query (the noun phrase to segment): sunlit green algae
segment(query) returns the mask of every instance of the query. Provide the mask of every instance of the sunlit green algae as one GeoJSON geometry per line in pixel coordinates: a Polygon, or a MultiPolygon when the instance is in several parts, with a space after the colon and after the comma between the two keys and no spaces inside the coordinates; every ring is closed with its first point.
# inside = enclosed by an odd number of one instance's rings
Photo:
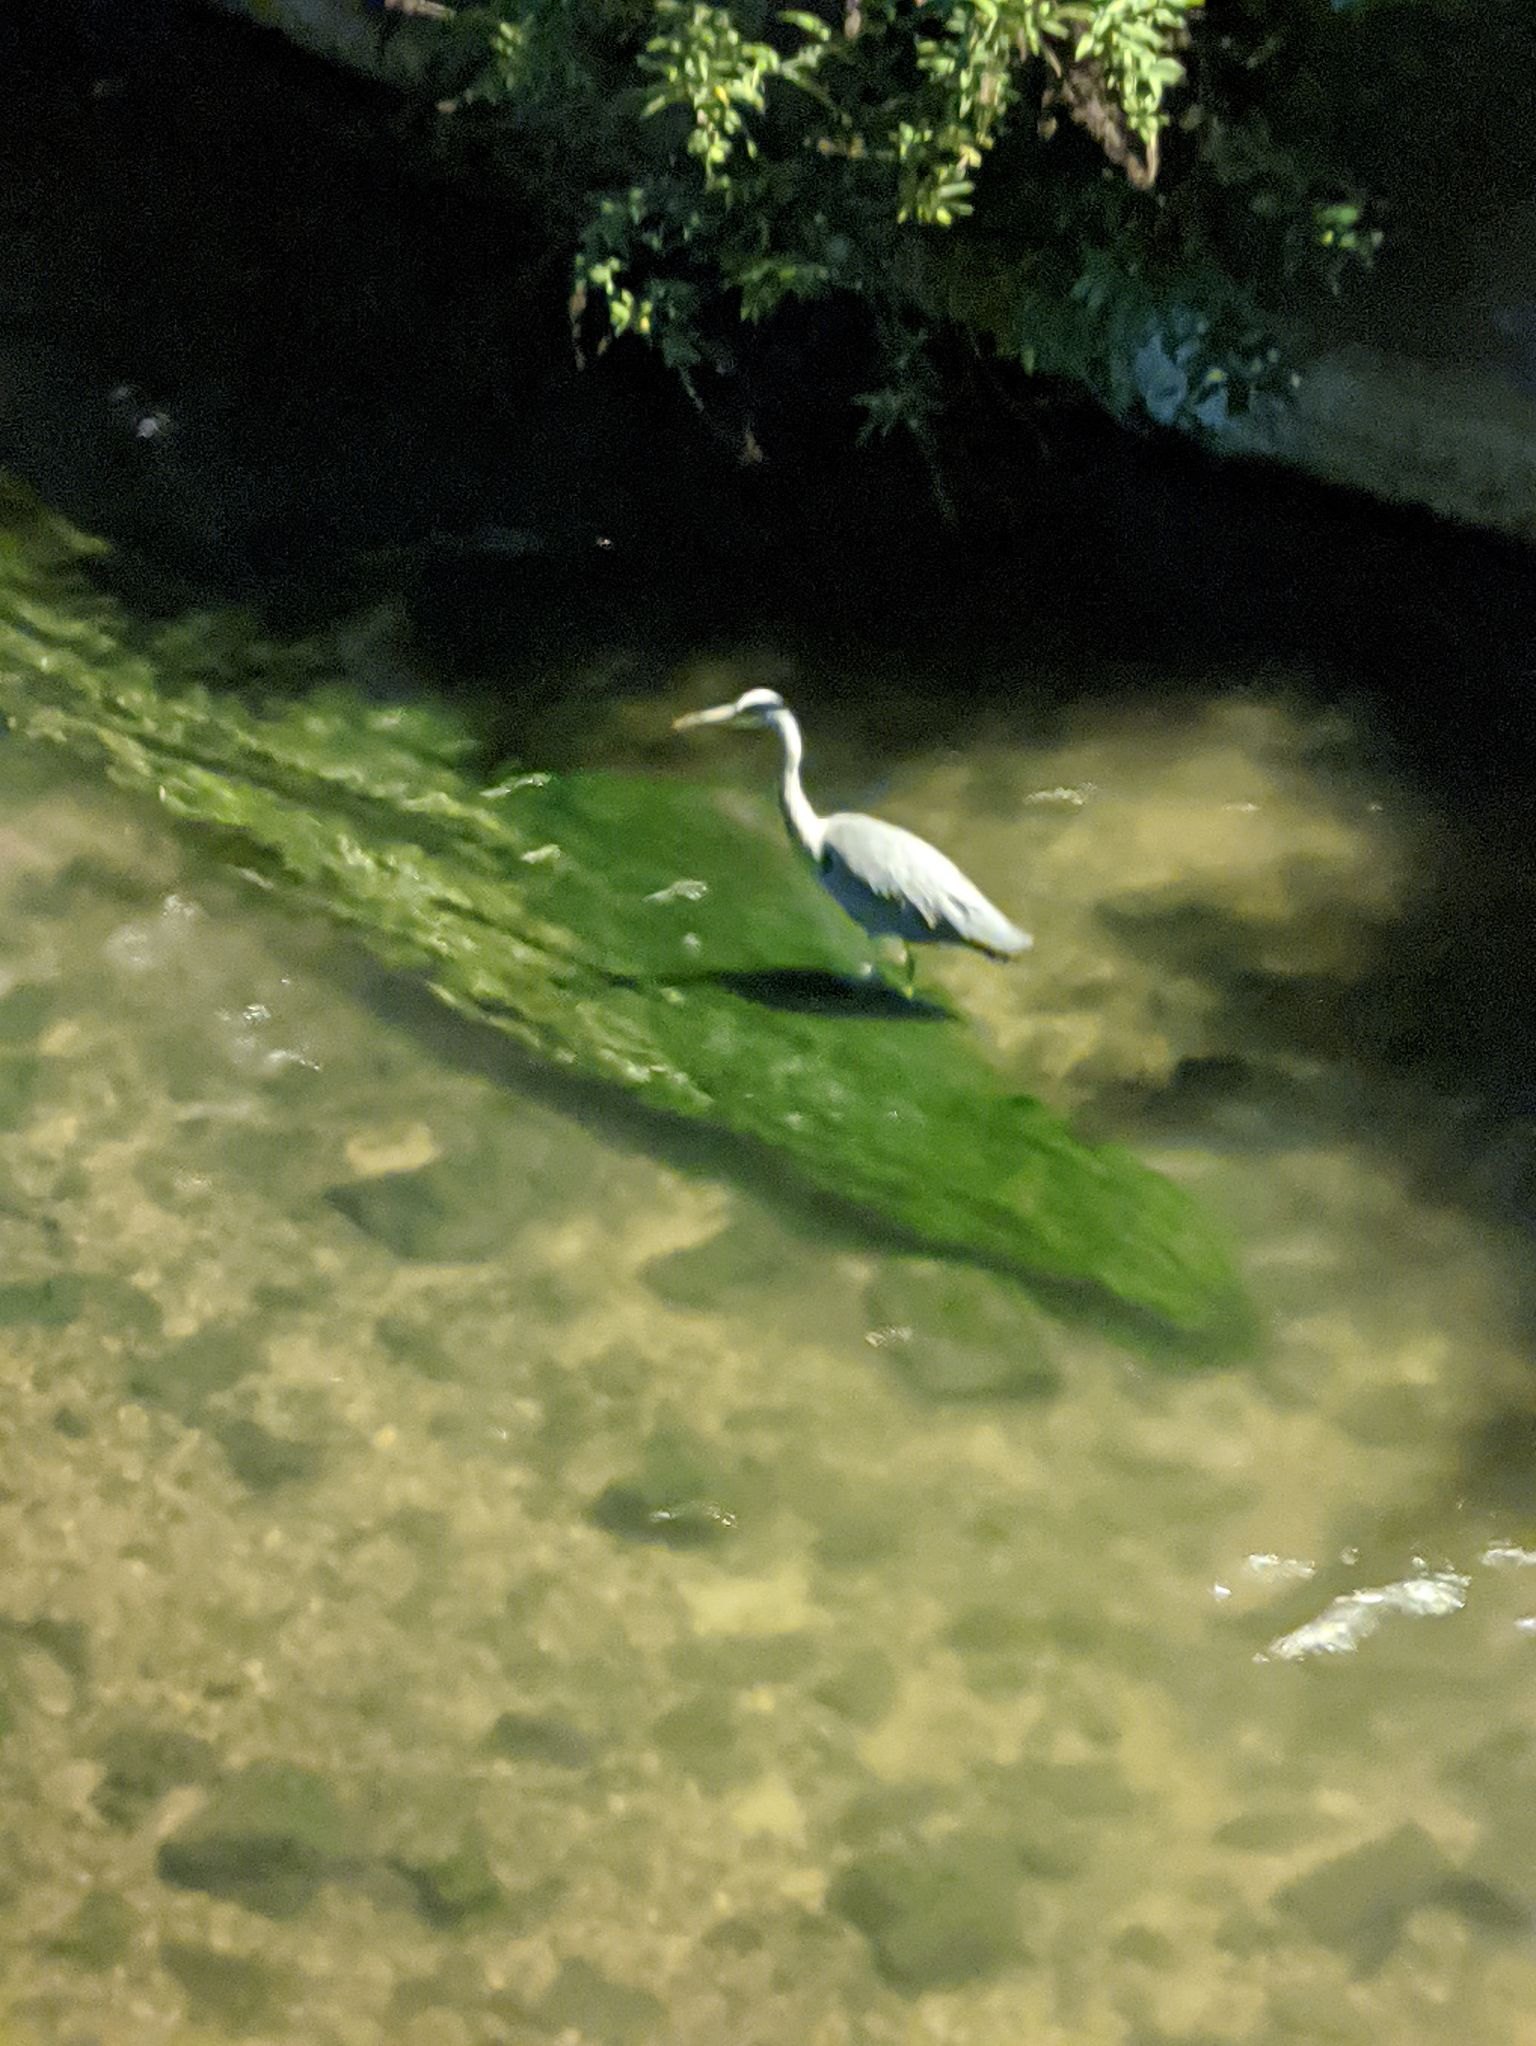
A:
{"type": "Polygon", "coordinates": [[[895,1227],[914,1246],[996,1265],[1146,1333],[1206,1355],[1242,1340],[1249,1317],[1228,1253],[1213,1225],[1184,1192],[1118,1149],[1083,1145],[1039,1101],[1007,1091],[962,1023],[857,996],[862,941],[781,846],[775,827],[730,818],[706,792],[639,776],[505,772],[487,786],[468,733],[430,709],[377,704],[316,682],[347,669],[344,639],[273,649],[226,616],[194,614],[169,627],[147,628],[90,583],[84,563],[98,549],[13,489],[0,496],[0,712],[19,735],[58,744],[123,787],[150,794],[284,903],[325,911],[393,965],[422,973],[439,995],[575,1077],[617,1084],[657,1111],[700,1120],[771,1149],[801,1183],[895,1227]]]}

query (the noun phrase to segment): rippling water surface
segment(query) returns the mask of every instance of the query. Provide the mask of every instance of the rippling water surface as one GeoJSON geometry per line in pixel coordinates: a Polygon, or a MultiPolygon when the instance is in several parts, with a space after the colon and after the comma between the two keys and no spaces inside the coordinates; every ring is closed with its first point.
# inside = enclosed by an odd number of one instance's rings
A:
{"type": "MultiPolygon", "coordinates": [[[[331,936],[271,912],[139,808],[90,792],[13,747],[0,753],[0,1346],[1,1981],[16,2040],[66,2046],[246,2038],[306,2046],[886,2046],[1198,2046],[1536,2040],[1536,1498],[1521,1031],[1473,847],[1385,764],[1366,722],[1308,708],[1279,681],[1126,710],[1111,692],[1046,724],[982,714],[960,735],[901,708],[902,750],[849,739],[833,693],[806,707],[816,794],[889,814],[936,838],[1037,935],[1030,961],[1007,971],[965,956],[927,963],[1024,1085],[1138,1149],[1225,1212],[1269,1326],[1261,1355],[1226,1372],[1156,1369],[1082,1330],[1017,1328],[984,1277],[912,1262],[700,1166],[685,1147],[539,1083],[331,936]]],[[[756,677],[716,670],[617,720],[596,750],[767,794],[768,760],[751,739],[663,750],[665,713],[756,677]]]]}

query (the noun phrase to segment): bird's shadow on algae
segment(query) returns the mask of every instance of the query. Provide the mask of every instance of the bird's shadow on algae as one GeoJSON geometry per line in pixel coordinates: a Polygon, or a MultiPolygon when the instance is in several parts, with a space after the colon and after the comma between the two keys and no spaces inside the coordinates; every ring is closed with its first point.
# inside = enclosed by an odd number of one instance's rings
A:
{"type": "MultiPolygon", "coordinates": [[[[687,1176],[717,1180],[762,1203],[811,1260],[840,1255],[944,1262],[981,1271],[1018,1294],[1020,1316],[1034,1320],[1040,1312],[1118,1345],[1152,1366],[1187,1371],[1249,1362],[1257,1338],[1223,1335],[1209,1346],[1171,1332],[1154,1317],[1118,1301],[1089,1284],[1040,1276],[991,1255],[943,1249],[900,1225],[809,1184],[767,1146],[735,1132],[658,1111],[600,1080],[559,1071],[527,1053],[492,1026],[451,1010],[417,979],[376,968],[365,958],[359,960],[355,993],[380,1020],[412,1036],[429,1056],[567,1116],[620,1150],[652,1159],[687,1176]]],[[[857,995],[894,1005],[867,1008],[869,1016],[909,1015],[916,1006],[919,1020],[947,1020],[951,1013],[887,988],[883,997],[853,981],[857,995]]],[[[838,975],[786,968],[743,976],[758,981],[837,982],[838,975]]],[[[820,985],[814,991],[834,1002],[840,998],[820,985]]]]}
{"type": "MultiPolygon", "coordinates": [[[[850,1021],[873,1020],[917,1023],[959,1021],[959,1012],[944,1000],[916,994],[909,996],[880,977],[856,978],[820,968],[786,967],[743,970],[710,970],[688,975],[667,975],[666,985],[712,985],[726,990],[744,1000],[780,1012],[841,1017],[850,1021]]],[[[613,985],[636,989],[644,984],[636,976],[605,976],[613,985]]]]}

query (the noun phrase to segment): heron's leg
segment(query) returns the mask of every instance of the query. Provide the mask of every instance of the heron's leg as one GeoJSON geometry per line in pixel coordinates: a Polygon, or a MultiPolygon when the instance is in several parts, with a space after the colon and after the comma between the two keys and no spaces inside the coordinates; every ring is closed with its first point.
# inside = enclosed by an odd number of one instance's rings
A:
{"type": "Polygon", "coordinates": [[[915,992],[916,962],[911,945],[902,940],[902,950],[905,979],[904,994],[909,1001],[913,999],[915,992]]]}

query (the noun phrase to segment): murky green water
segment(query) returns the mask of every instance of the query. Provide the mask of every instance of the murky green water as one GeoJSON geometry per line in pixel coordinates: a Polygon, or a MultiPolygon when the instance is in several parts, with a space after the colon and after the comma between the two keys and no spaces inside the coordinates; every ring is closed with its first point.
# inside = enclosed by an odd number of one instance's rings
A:
{"type": "MultiPolygon", "coordinates": [[[[983,1282],[887,1257],[545,1088],[340,945],[205,867],[145,809],[84,791],[13,747],[0,754],[0,1338],[4,1361],[0,1624],[0,1979],[16,2040],[132,2046],[239,2035],[297,2046],[815,2046],[1512,2041],[1536,2036],[1536,1740],[1528,1707],[1536,1634],[1536,1394],[1519,1237],[1493,1201],[1526,1154],[1449,1075],[1479,1056],[1423,1006],[1464,972],[1453,837],[1380,765],[1368,730],[1297,707],[1279,687],[1123,712],[1108,694],[1039,737],[980,718],[959,748],[815,745],[837,706],[810,705],[813,791],[879,807],[937,838],[1037,934],[1027,966],[932,965],[1023,1082],[1136,1146],[1229,1215],[1272,1335],[1251,1367],[1180,1379],[1075,1331],[1022,1342],[983,1282]],[[1479,1177],[1465,1131],[1489,1129],[1479,1177]]],[[[687,674],[596,743],[766,798],[767,758],[747,740],[672,752],[654,736],[705,678],[687,674]]]]}

